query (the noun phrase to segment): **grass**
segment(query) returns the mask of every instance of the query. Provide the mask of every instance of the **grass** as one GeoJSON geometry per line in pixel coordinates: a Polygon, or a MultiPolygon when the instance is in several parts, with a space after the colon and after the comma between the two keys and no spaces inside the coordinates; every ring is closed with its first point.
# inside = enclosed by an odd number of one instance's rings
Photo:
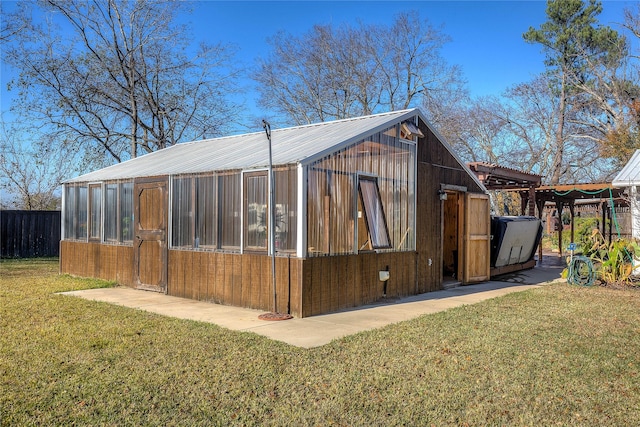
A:
{"type": "Polygon", "coordinates": [[[325,346],[307,351],[249,333],[232,332],[210,324],[175,319],[113,305],[54,294],[63,291],[111,285],[106,282],[57,275],[56,260],[32,261],[1,261],[0,267],[0,425],[333,425],[344,426],[419,425],[640,425],[640,291],[574,287],[559,284],[509,295],[336,340],[325,346]]]}

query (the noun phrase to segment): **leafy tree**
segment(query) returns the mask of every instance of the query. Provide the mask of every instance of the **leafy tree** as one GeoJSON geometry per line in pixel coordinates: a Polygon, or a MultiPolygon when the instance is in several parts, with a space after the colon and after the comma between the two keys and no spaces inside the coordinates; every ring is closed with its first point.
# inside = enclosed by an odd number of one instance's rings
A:
{"type": "Polygon", "coordinates": [[[447,39],[440,31],[425,21],[421,21],[415,12],[407,12],[398,15],[391,25],[366,25],[348,26],[317,25],[309,32],[297,38],[285,32],[279,32],[269,40],[273,49],[269,56],[261,59],[253,77],[258,84],[259,104],[279,114],[285,121],[302,124],[370,114],[382,111],[403,109],[420,104],[421,99],[446,94],[450,88],[461,81],[458,68],[447,65],[440,55],[440,49],[447,39]]]}
{"type": "MultiPolygon", "coordinates": [[[[609,47],[606,55],[595,55],[585,50],[584,54],[586,66],[589,71],[588,78],[580,76],[574,77],[572,83],[580,94],[576,97],[577,103],[575,122],[581,127],[581,137],[593,141],[599,145],[601,156],[612,159],[613,171],[625,163],[636,148],[640,148],[637,135],[638,107],[636,100],[640,96],[639,76],[636,59],[629,51],[631,45],[625,37],[604,33],[608,38],[609,47]]],[[[626,10],[626,21],[630,23],[629,10],[626,10]]]]}
{"type": "MultiPolygon", "coordinates": [[[[585,89],[594,84],[594,71],[597,66],[615,67],[621,57],[622,52],[619,48],[622,42],[617,32],[608,27],[596,26],[596,18],[602,11],[602,4],[595,0],[549,0],[546,7],[547,21],[538,29],[531,27],[523,36],[526,42],[541,44],[546,55],[545,63],[547,67],[553,95],[559,101],[554,111],[555,117],[553,141],[553,158],[550,169],[550,184],[558,184],[567,169],[565,158],[570,134],[567,130],[567,122],[571,114],[577,121],[579,108],[595,107],[591,102],[584,102],[585,89]]],[[[587,129],[583,134],[590,134],[587,129]]],[[[593,110],[588,114],[593,116],[593,110]]]]}
{"type": "Polygon", "coordinates": [[[619,122],[616,127],[609,130],[605,135],[603,139],[599,140],[600,146],[600,152],[602,156],[613,159],[617,171],[626,164],[636,150],[640,148],[640,101],[634,99],[628,100],[628,112],[625,121],[619,122]]]}
{"type": "Polygon", "coordinates": [[[16,12],[8,18],[20,31],[12,32],[4,48],[4,59],[19,71],[19,76],[9,86],[17,92],[18,101],[13,110],[25,120],[46,126],[47,132],[67,147],[84,154],[84,161],[96,166],[102,163],[120,162],[143,152],[151,152],[182,141],[214,136],[223,132],[236,114],[228,96],[235,90],[236,73],[230,65],[233,52],[229,46],[201,44],[193,49],[185,28],[175,24],[175,17],[184,10],[186,3],[179,2],[131,0],[105,0],[71,1],[41,0],[19,3],[16,12]]]}

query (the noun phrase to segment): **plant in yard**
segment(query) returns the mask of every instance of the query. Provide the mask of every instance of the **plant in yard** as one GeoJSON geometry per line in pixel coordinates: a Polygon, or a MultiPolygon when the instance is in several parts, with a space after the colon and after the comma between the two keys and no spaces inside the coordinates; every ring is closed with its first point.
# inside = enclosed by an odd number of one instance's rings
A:
{"type": "MultiPolygon", "coordinates": [[[[591,217],[574,217],[575,227],[574,240],[579,250],[581,250],[583,255],[590,256],[593,244],[593,232],[598,231],[599,223],[599,219],[591,217]]],[[[566,236],[570,241],[570,236],[567,232],[566,236]]],[[[568,247],[568,243],[562,246],[564,247],[568,247]]]]}
{"type": "MultiPolygon", "coordinates": [[[[593,245],[592,232],[599,227],[600,222],[598,218],[590,217],[574,217],[574,242],[577,246],[577,252],[579,252],[586,256],[591,255],[591,248],[593,245]]],[[[558,246],[557,231],[553,231],[547,235],[546,231],[543,235],[543,247],[552,250],[557,250],[558,246]]],[[[569,247],[569,244],[572,243],[570,233],[566,230],[562,236],[562,246],[563,250],[569,247]]],[[[609,220],[606,220],[605,227],[608,226],[609,220]]]]}
{"type": "Polygon", "coordinates": [[[639,260],[640,247],[636,241],[625,239],[617,239],[608,244],[598,229],[594,229],[591,236],[592,241],[592,245],[589,251],[590,256],[596,267],[596,275],[604,284],[633,285],[632,274],[635,269],[633,259],[639,260]]]}

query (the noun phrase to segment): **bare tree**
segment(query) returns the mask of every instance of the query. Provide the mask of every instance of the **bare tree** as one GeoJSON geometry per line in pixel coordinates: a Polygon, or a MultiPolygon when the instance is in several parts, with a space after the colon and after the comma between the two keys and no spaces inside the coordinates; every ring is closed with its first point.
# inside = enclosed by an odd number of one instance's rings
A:
{"type": "Polygon", "coordinates": [[[459,67],[449,65],[441,55],[440,50],[449,41],[449,37],[426,20],[421,20],[417,11],[411,11],[398,14],[390,28],[383,26],[376,26],[365,29],[375,43],[368,43],[370,55],[377,64],[382,76],[381,84],[384,104],[391,110],[405,109],[424,99],[425,104],[434,99],[442,102],[442,98],[453,92],[457,93],[464,84],[459,67]]]}
{"type": "Polygon", "coordinates": [[[258,82],[259,104],[284,116],[285,121],[292,121],[297,125],[362,114],[371,108],[378,96],[367,95],[376,92],[376,88],[371,84],[371,70],[367,71],[366,67],[372,64],[361,63],[353,56],[358,52],[344,49],[344,44],[356,35],[351,29],[343,28],[336,30],[329,26],[316,25],[306,36],[295,38],[284,32],[279,32],[269,40],[273,49],[268,59],[262,59],[258,70],[254,75],[254,79],[258,82]],[[353,81],[358,73],[367,84],[363,84],[365,91],[360,97],[373,99],[366,105],[357,104],[353,81]],[[356,71],[354,65],[360,66],[356,71]]]}
{"type": "Polygon", "coordinates": [[[434,97],[447,93],[452,85],[461,81],[458,69],[447,65],[440,55],[440,50],[447,38],[427,22],[419,20],[417,12],[406,12],[397,16],[391,25],[368,26],[361,23],[356,26],[314,26],[310,32],[298,38],[281,31],[269,40],[273,49],[268,57],[261,59],[253,77],[258,84],[259,104],[280,114],[285,121],[301,124],[351,117],[419,105],[424,97],[434,97]]]}
{"type": "Polygon", "coordinates": [[[498,147],[500,161],[502,165],[524,171],[542,175],[544,183],[553,184],[555,161],[557,157],[557,150],[563,149],[563,168],[558,170],[563,182],[572,182],[602,180],[611,169],[610,161],[602,157],[596,140],[585,137],[585,129],[579,118],[584,114],[583,106],[566,109],[563,117],[565,121],[563,135],[563,142],[560,147],[556,142],[559,116],[558,111],[562,106],[548,74],[544,73],[529,82],[518,84],[508,89],[501,100],[496,102],[487,110],[487,114],[496,116],[495,120],[503,125],[493,144],[498,147]]]}
{"type": "Polygon", "coordinates": [[[555,130],[557,126],[557,116],[556,111],[559,107],[557,99],[553,94],[546,75],[541,75],[529,82],[516,85],[505,92],[505,103],[499,114],[504,118],[509,132],[518,143],[518,148],[512,151],[512,162],[510,166],[526,172],[532,172],[549,177],[553,166],[555,143],[555,130]]]}
{"type": "Polygon", "coordinates": [[[0,2],[0,16],[6,17],[0,20],[0,42],[4,43],[9,41],[18,35],[24,28],[24,24],[21,20],[9,19],[6,18],[7,14],[6,13],[6,3],[0,2]]]}
{"type": "Polygon", "coordinates": [[[55,0],[41,0],[21,4],[17,13],[10,18],[23,23],[24,29],[6,45],[4,58],[21,73],[10,86],[18,92],[18,101],[13,110],[34,122],[47,124],[47,131],[65,144],[84,154],[87,163],[119,162],[143,152],[155,151],[182,141],[215,136],[223,132],[237,115],[228,97],[236,87],[236,74],[231,65],[232,49],[223,44],[191,46],[186,27],[174,25],[174,17],[183,12],[186,3],[166,1],[118,0],[59,1],[55,0]]]}
{"type": "Polygon", "coordinates": [[[506,166],[511,164],[512,160],[509,155],[509,150],[511,142],[505,133],[506,121],[502,113],[504,107],[498,97],[482,97],[474,100],[469,100],[462,114],[457,114],[455,123],[456,135],[452,142],[459,153],[468,161],[481,161],[490,163],[501,164],[506,166]]]}
{"type": "MultiPolygon", "coordinates": [[[[450,122],[446,131],[449,139],[458,153],[467,161],[485,161],[527,172],[543,175],[545,182],[550,183],[552,178],[553,164],[558,147],[556,143],[557,113],[560,104],[547,74],[541,74],[529,82],[519,84],[507,89],[502,97],[483,97],[475,99],[469,99],[452,111],[450,122]]],[[[608,165],[606,159],[601,159],[597,143],[591,139],[582,137],[581,128],[574,109],[567,109],[564,116],[566,120],[564,131],[563,156],[565,167],[561,172],[564,181],[573,181],[602,176],[608,165]]]]}
{"type": "Polygon", "coordinates": [[[60,209],[60,195],[58,190],[63,179],[69,177],[74,171],[73,153],[52,146],[56,142],[46,135],[35,135],[33,130],[25,129],[7,129],[3,122],[0,128],[0,191],[5,193],[1,205],[6,208],[30,210],[60,209]],[[38,144],[31,144],[31,138],[37,139],[38,144]]]}
{"type": "MultiPolygon", "coordinates": [[[[548,21],[538,29],[531,28],[525,35],[525,40],[542,44],[547,57],[545,62],[548,68],[546,73],[508,89],[502,97],[471,99],[465,91],[449,92],[448,96],[425,100],[425,106],[432,122],[466,161],[485,161],[543,175],[545,182],[552,184],[585,180],[592,181],[607,179],[615,169],[615,160],[626,159],[638,145],[637,129],[640,124],[640,91],[637,84],[638,72],[629,60],[627,40],[609,27],[597,26],[595,18],[603,9],[598,1],[569,0],[565,1],[549,0],[547,4],[548,21]]],[[[638,29],[639,18],[627,10],[627,26],[638,29]]]]}

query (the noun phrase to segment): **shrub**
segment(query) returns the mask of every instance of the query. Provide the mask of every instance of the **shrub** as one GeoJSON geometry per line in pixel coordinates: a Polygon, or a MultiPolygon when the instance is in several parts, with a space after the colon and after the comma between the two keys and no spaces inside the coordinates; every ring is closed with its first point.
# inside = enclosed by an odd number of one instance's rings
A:
{"type": "Polygon", "coordinates": [[[594,229],[591,236],[592,245],[589,249],[589,255],[595,265],[597,277],[605,284],[611,284],[628,285],[633,284],[632,275],[634,269],[633,260],[637,260],[640,255],[640,247],[636,241],[625,239],[616,239],[608,245],[599,230],[594,229]]]}
{"type": "MultiPolygon", "coordinates": [[[[592,245],[592,233],[595,228],[596,232],[599,224],[598,218],[588,217],[575,217],[574,233],[574,237],[578,253],[582,253],[589,257],[589,250],[592,245]]],[[[554,231],[549,234],[545,234],[543,241],[543,247],[554,249],[558,250],[557,232],[554,231]]],[[[571,242],[571,236],[569,231],[565,230],[562,237],[562,246],[563,250],[566,250],[571,242]]]]}

